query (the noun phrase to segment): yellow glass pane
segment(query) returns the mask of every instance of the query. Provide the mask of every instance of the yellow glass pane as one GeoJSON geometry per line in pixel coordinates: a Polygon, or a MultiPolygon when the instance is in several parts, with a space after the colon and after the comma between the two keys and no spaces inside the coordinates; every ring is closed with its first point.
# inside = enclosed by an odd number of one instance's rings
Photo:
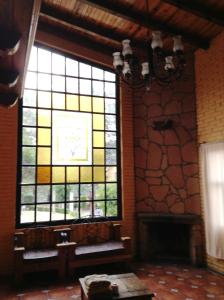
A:
{"type": "Polygon", "coordinates": [[[103,149],[94,149],[93,152],[93,161],[94,165],[100,165],[104,164],[104,156],[105,150],[103,149]]]}
{"type": "Polygon", "coordinates": [[[51,131],[50,129],[42,128],[38,128],[38,145],[51,145],[51,131]]]}
{"type": "Polygon", "coordinates": [[[104,98],[100,98],[94,97],[93,100],[93,112],[97,112],[104,113],[104,98]]]}
{"type": "Polygon", "coordinates": [[[93,114],[93,129],[105,130],[104,129],[104,115],[100,114],[93,114]]]}
{"type": "Polygon", "coordinates": [[[49,167],[37,167],[37,184],[46,183],[50,183],[50,172],[51,168],[49,167]]]}
{"type": "Polygon", "coordinates": [[[80,177],[80,182],[91,182],[92,180],[92,167],[80,167],[80,173],[81,179],[80,177]]]}
{"type": "Polygon", "coordinates": [[[52,96],[53,103],[52,107],[58,109],[65,109],[65,94],[57,93],[53,93],[52,96]]]}
{"type": "Polygon", "coordinates": [[[67,178],[67,182],[78,182],[79,180],[79,168],[77,167],[68,167],[66,168],[67,172],[67,175],[66,173],[67,178]]]}
{"type": "Polygon", "coordinates": [[[40,107],[51,108],[51,94],[50,92],[46,92],[38,91],[38,106],[40,107]]]}
{"type": "Polygon", "coordinates": [[[50,148],[44,147],[38,147],[37,164],[40,165],[50,165],[50,160],[51,156],[50,155],[51,153],[50,148]]]}
{"type": "Polygon", "coordinates": [[[94,182],[98,182],[105,181],[105,168],[103,167],[94,167],[94,182]]]}
{"type": "Polygon", "coordinates": [[[43,126],[50,127],[51,125],[51,111],[49,110],[38,109],[38,126],[43,126]]]}
{"type": "Polygon", "coordinates": [[[65,181],[65,167],[52,167],[52,183],[64,183],[65,181]]]}
{"type": "Polygon", "coordinates": [[[78,110],[79,108],[79,97],[76,95],[71,95],[67,94],[66,97],[66,109],[71,110],[78,110]]]}
{"type": "Polygon", "coordinates": [[[93,134],[93,147],[104,147],[104,132],[94,131],[93,134]]]}
{"type": "Polygon", "coordinates": [[[90,111],[92,110],[91,103],[91,97],[84,96],[80,96],[80,111],[90,111]]]}

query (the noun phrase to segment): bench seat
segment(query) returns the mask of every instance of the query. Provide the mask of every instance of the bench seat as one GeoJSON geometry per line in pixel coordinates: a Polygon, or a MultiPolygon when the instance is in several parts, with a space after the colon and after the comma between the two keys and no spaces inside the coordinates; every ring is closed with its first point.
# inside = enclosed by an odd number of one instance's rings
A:
{"type": "Polygon", "coordinates": [[[125,249],[123,243],[119,241],[108,241],[102,243],[86,245],[77,246],[75,250],[75,255],[78,256],[103,255],[108,254],[108,255],[122,251],[125,249]]]}

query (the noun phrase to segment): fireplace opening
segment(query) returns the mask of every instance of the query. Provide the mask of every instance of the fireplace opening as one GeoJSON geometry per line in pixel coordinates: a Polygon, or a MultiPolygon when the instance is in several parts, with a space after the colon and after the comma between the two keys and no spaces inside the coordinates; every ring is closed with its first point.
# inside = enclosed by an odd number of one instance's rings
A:
{"type": "Polygon", "coordinates": [[[148,227],[147,239],[148,241],[148,257],[150,261],[159,261],[176,262],[174,261],[190,262],[190,228],[189,224],[165,223],[150,222],[147,227],[148,227]]]}

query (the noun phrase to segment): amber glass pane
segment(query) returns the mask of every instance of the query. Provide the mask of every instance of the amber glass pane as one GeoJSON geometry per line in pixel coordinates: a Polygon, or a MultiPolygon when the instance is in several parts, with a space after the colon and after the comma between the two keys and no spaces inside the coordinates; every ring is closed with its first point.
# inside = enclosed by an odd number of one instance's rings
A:
{"type": "Polygon", "coordinates": [[[91,103],[91,97],[84,96],[80,96],[80,111],[90,111],[92,110],[91,103]]]}
{"type": "Polygon", "coordinates": [[[104,154],[105,156],[104,152],[105,153],[104,149],[94,149],[93,152],[93,161],[94,165],[99,165],[97,164],[101,165],[104,164],[104,154]]]}
{"type": "Polygon", "coordinates": [[[104,132],[102,132],[94,131],[93,134],[93,147],[104,147],[104,132]]]}
{"type": "Polygon", "coordinates": [[[65,109],[65,94],[55,93],[52,94],[53,106],[52,104],[53,108],[58,109],[65,109]]]}
{"type": "Polygon", "coordinates": [[[50,127],[51,125],[51,111],[49,110],[38,109],[38,126],[43,126],[50,127]]]}
{"type": "Polygon", "coordinates": [[[37,184],[44,183],[50,183],[50,169],[52,168],[48,167],[37,167],[37,184]]]}
{"type": "Polygon", "coordinates": [[[104,130],[104,115],[100,114],[93,114],[93,129],[104,130]]]}
{"type": "Polygon", "coordinates": [[[92,167],[80,167],[80,175],[81,173],[80,177],[81,175],[80,181],[83,182],[91,182],[92,180],[92,167]]]}
{"type": "Polygon", "coordinates": [[[42,128],[38,128],[38,145],[50,145],[51,143],[51,129],[42,128]]]}
{"type": "Polygon", "coordinates": [[[79,97],[76,95],[66,95],[66,109],[69,110],[78,110],[79,108],[79,97]]]}
{"type": "Polygon", "coordinates": [[[67,172],[67,175],[66,173],[67,178],[67,182],[78,182],[79,180],[79,168],[77,167],[68,167],[66,168],[67,172]]]}
{"type": "Polygon", "coordinates": [[[38,91],[38,106],[41,107],[50,108],[51,106],[51,94],[50,92],[46,92],[38,91]]]}
{"type": "Polygon", "coordinates": [[[51,153],[50,148],[44,147],[38,147],[38,151],[37,162],[38,165],[50,165],[50,160],[51,156],[50,155],[51,153]]]}
{"type": "Polygon", "coordinates": [[[65,167],[52,167],[52,183],[64,183],[65,181],[65,167]]]}
{"type": "Polygon", "coordinates": [[[93,100],[93,112],[99,112],[103,113],[104,111],[104,98],[98,98],[94,97],[93,100]]]}
{"type": "Polygon", "coordinates": [[[105,168],[103,167],[94,167],[94,182],[106,181],[105,180],[105,168]]]}

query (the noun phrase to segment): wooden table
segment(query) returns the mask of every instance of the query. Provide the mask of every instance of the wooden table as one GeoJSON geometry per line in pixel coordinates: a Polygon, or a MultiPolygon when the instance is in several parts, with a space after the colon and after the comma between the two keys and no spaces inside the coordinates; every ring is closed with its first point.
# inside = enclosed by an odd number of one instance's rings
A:
{"type": "MultiPolygon", "coordinates": [[[[108,300],[110,299],[115,300],[121,299],[130,300],[151,300],[154,295],[152,292],[150,292],[143,282],[133,273],[124,273],[126,274],[108,275],[108,279],[112,282],[110,283],[116,283],[118,286],[119,294],[117,295],[112,295],[108,300]]],[[[85,283],[85,278],[80,278],[79,280],[81,288],[81,300],[85,300],[85,299],[89,300],[88,295],[88,290],[85,283]]],[[[107,300],[106,297],[105,300],[107,300]]]]}

